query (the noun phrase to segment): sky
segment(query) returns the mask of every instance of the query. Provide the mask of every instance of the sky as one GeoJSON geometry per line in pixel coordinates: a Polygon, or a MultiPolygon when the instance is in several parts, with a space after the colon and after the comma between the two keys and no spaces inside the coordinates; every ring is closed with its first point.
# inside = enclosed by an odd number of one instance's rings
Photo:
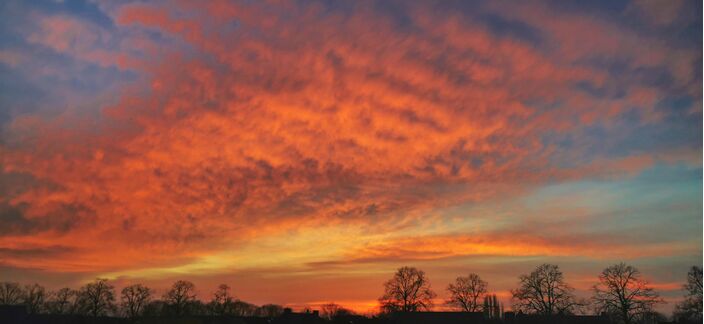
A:
{"type": "Polygon", "coordinates": [[[546,262],[558,264],[579,296],[588,297],[601,269],[620,261],[635,265],[668,302],[658,308],[668,313],[681,298],[688,268],[702,263],[702,1],[213,1],[7,1],[0,2],[0,279],[26,283],[37,282],[51,289],[79,286],[97,277],[112,279],[117,287],[142,282],[161,292],[177,279],[193,281],[201,298],[208,300],[218,283],[228,283],[237,297],[256,304],[277,303],[299,308],[333,301],[363,313],[375,309],[384,284],[401,265],[425,270],[441,304],[450,281],[473,272],[479,274],[508,307],[519,276],[546,262]]]}

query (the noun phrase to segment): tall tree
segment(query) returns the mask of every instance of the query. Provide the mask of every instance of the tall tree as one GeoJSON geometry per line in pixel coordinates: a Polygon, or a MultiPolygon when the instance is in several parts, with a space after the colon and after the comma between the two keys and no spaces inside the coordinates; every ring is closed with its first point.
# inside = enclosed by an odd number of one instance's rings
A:
{"type": "Polygon", "coordinates": [[[493,318],[495,319],[499,319],[502,317],[501,306],[498,301],[496,294],[492,295],[493,313],[493,318]]]}
{"type": "Polygon", "coordinates": [[[486,294],[488,285],[486,281],[482,280],[477,274],[471,273],[468,276],[456,278],[455,282],[448,285],[447,289],[450,294],[450,297],[446,303],[462,311],[469,312],[476,312],[481,310],[481,306],[479,303],[486,294]]]}
{"type": "Polygon", "coordinates": [[[565,282],[563,274],[557,265],[547,264],[542,264],[529,274],[519,276],[520,284],[519,288],[511,291],[514,302],[513,308],[524,312],[550,316],[550,315],[572,313],[574,307],[580,304],[575,300],[574,289],[565,282]]]}
{"type": "Polygon", "coordinates": [[[0,305],[13,305],[18,304],[22,302],[22,292],[21,288],[19,284],[14,282],[0,282],[0,305]]]}
{"type": "Polygon", "coordinates": [[[115,295],[114,286],[108,283],[107,279],[98,278],[95,281],[84,286],[79,290],[77,296],[79,307],[88,315],[95,317],[106,315],[115,309],[115,295]]]}
{"type": "Polygon", "coordinates": [[[141,316],[151,300],[151,289],[140,284],[135,284],[123,288],[121,292],[121,303],[123,311],[128,318],[135,318],[141,316]]]}
{"type": "Polygon", "coordinates": [[[496,295],[485,295],[483,303],[482,310],[486,319],[501,319],[503,311],[502,310],[503,305],[499,303],[496,295]]]}
{"type": "Polygon", "coordinates": [[[69,288],[62,288],[57,291],[50,293],[48,299],[46,303],[47,312],[51,314],[68,314],[74,312],[75,302],[77,292],[69,288]]]}
{"type": "Polygon", "coordinates": [[[42,312],[45,304],[46,294],[45,288],[35,283],[31,285],[26,285],[22,294],[22,302],[27,308],[28,313],[32,314],[36,314],[42,312]]]}
{"type": "Polygon", "coordinates": [[[593,287],[594,293],[593,301],[598,311],[605,312],[625,324],[630,324],[646,315],[651,313],[654,305],[663,301],[645,279],[643,279],[641,274],[635,267],[622,263],[606,267],[599,276],[599,282],[593,287]]]}
{"type": "Polygon", "coordinates": [[[677,319],[698,322],[702,322],[702,304],[703,300],[702,295],[702,269],[696,266],[693,266],[688,273],[687,278],[687,282],[683,287],[687,293],[683,301],[676,305],[675,314],[674,314],[677,319]]]}
{"type": "Polygon", "coordinates": [[[189,304],[196,300],[195,286],[192,282],[180,280],[174,283],[171,288],[164,294],[163,298],[167,304],[173,308],[175,315],[179,316],[187,314],[189,304]]]}
{"type": "Polygon", "coordinates": [[[388,281],[384,284],[385,292],[379,301],[383,309],[390,312],[413,312],[427,310],[431,309],[433,305],[432,299],[437,295],[432,291],[429,281],[424,272],[412,267],[403,267],[398,269],[393,278],[388,281]]]}
{"type": "Polygon", "coordinates": [[[220,284],[214,294],[209,306],[213,314],[222,316],[223,315],[230,315],[234,313],[233,304],[233,298],[231,294],[231,288],[225,284],[220,284]]]}

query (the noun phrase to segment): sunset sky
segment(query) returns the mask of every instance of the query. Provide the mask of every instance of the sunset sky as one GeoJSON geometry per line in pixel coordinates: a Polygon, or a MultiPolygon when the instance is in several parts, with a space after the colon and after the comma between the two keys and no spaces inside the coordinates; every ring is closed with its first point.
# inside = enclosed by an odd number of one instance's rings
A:
{"type": "Polygon", "coordinates": [[[383,292],[383,283],[400,266],[414,266],[426,271],[441,303],[448,283],[461,274],[478,273],[510,308],[509,290],[518,285],[518,276],[545,262],[558,264],[580,296],[587,296],[600,270],[621,260],[637,266],[670,303],[659,307],[668,313],[682,295],[688,267],[702,264],[702,1],[159,1],[7,1],[0,2],[0,281],[37,282],[50,288],[77,287],[97,277],[112,279],[118,287],[139,281],[162,291],[178,278],[194,282],[201,298],[208,300],[218,283],[228,283],[237,297],[256,304],[279,303],[298,308],[333,301],[362,312],[372,311],[383,292]]]}

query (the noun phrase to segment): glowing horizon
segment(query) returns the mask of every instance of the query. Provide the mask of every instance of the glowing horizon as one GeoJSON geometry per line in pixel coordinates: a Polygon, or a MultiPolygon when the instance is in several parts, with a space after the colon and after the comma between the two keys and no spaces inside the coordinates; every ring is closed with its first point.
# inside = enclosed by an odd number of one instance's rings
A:
{"type": "Polygon", "coordinates": [[[478,272],[507,306],[518,276],[545,262],[559,265],[580,296],[587,296],[600,270],[621,260],[637,266],[669,302],[660,309],[669,312],[681,295],[688,267],[702,264],[702,104],[701,1],[530,2],[286,1],[210,1],[201,5],[185,1],[64,1],[29,2],[9,1],[0,4],[0,275],[4,280],[40,283],[50,288],[75,287],[97,277],[110,278],[119,286],[138,281],[162,290],[178,278],[194,282],[205,300],[220,282],[229,284],[239,299],[258,304],[275,303],[299,307],[333,301],[361,312],[370,312],[383,292],[382,284],[401,266],[414,266],[426,271],[440,300],[446,297],[445,288],[455,277],[478,272]]]}

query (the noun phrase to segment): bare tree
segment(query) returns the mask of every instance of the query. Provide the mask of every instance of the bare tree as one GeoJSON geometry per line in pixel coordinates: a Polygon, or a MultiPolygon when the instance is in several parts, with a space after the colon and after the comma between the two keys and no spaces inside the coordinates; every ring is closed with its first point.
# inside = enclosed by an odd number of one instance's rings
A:
{"type": "Polygon", "coordinates": [[[231,294],[231,288],[225,284],[220,284],[213,296],[213,298],[210,303],[210,307],[213,313],[220,316],[224,315],[233,314],[234,311],[233,306],[233,298],[231,294]]]}
{"type": "Polygon", "coordinates": [[[687,282],[683,287],[687,292],[683,301],[676,305],[675,314],[675,319],[688,320],[695,322],[702,322],[702,304],[703,300],[702,295],[702,269],[696,266],[693,266],[688,273],[687,278],[687,282]]]}
{"type": "Polygon", "coordinates": [[[514,309],[529,313],[533,313],[550,316],[551,315],[572,313],[573,308],[579,304],[575,299],[574,293],[574,289],[565,282],[563,274],[557,265],[547,264],[542,264],[529,274],[519,276],[520,288],[511,291],[514,301],[514,309]]]}
{"type": "Polygon", "coordinates": [[[688,292],[688,296],[696,298],[700,301],[702,300],[703,289],[702,282],[703,276],[702,269],[696,266],[693,266],[688,273],[687,282],[684,287],[688,292]]]}
{"type": "Polygon", "coordinates": [[[19,284],[14,282],[0,282],[0,305],[13,305],[21,303],[22,299],[22,291],[19,284]]]}
{"type": "Polygon", "coordinates": [[[321,317],[330,321],[341,316],[349,315],[353,313],[349,310],[335,303],[331,303],[325,304],[321,306],[321,317]]]}
{"type": "Polygon", "coordinates": [[[653,306],[658,303],[664,302],[654,290],[648,286],[648,282],[642,278],[641,274],[635,267],[622,263],[611,266],[603,270],[599,277],[599,283],[593,287],[594,293],[593,300],[598,311],[608,313],[625,324],[629,324],[643,316],[652,313],[653,306]]]}
{"type": "Polygon", "coordinates": [[[84,286],[77,292],[77,303],[84,313],[94,317],[104,316],[115,309],[115,295],[114,286],[110,285],[107,279],[98,278],[95,281],[84,286]]]}
{"type": "Polygon", "coordinates": [[[413,312],[427,310],[431,309],[433,305],[432,299],[437,295],[431,289],[429,281],[424,272],[412,267],[403,267],[398,269],[393,278],[388,281],[384,284],[385,292],[383,296],[379,299],[382,309],[389,312],[413,312]]]}
{"type": "Polygon", "coordinates": [[[62,288],[57,291],[50,293],[46,303],[47,312],[51,314],[67,314],[73,312],[77,292],[69,288],[62,288]]]}
{"type": "Polygon", "coordinates": [[[121,305],[126,316],[130,318],[140,317],[151,300],[151,289],[140,284],[135,284],[123,288],[121,292],[121,305]]]}
{"type": "Polygon", "coordinates": [[[481,279],[477,274],[472,273],[465,277],[460,277],[456,278],[455,283],[450,283],[447,288],[447,289],[451,296],[449,300],[447,300],[447,304],[466,312],[477,312],[481,310],[480,302],[487,292],[487,282],[481,279]]]}
{"type": "Polygon", "coordinates": [[[28,313],[32,314],[36,314],[42,312],[44,307],[46,296],[46,292],[45,288],[35,283],[31,285],[26,285],[22,294],[22,302],[27,308],[28,313]]]}
{"type": "Polygon", "coordinates": [[[186,314],[188,306],[191,303],[196,300],[195,286],[192,282],[180,280],[174,283],[171,289],[166,292],[163,297],[166,303],[172,307],[176,315],[180,316],[186,314]]]}

